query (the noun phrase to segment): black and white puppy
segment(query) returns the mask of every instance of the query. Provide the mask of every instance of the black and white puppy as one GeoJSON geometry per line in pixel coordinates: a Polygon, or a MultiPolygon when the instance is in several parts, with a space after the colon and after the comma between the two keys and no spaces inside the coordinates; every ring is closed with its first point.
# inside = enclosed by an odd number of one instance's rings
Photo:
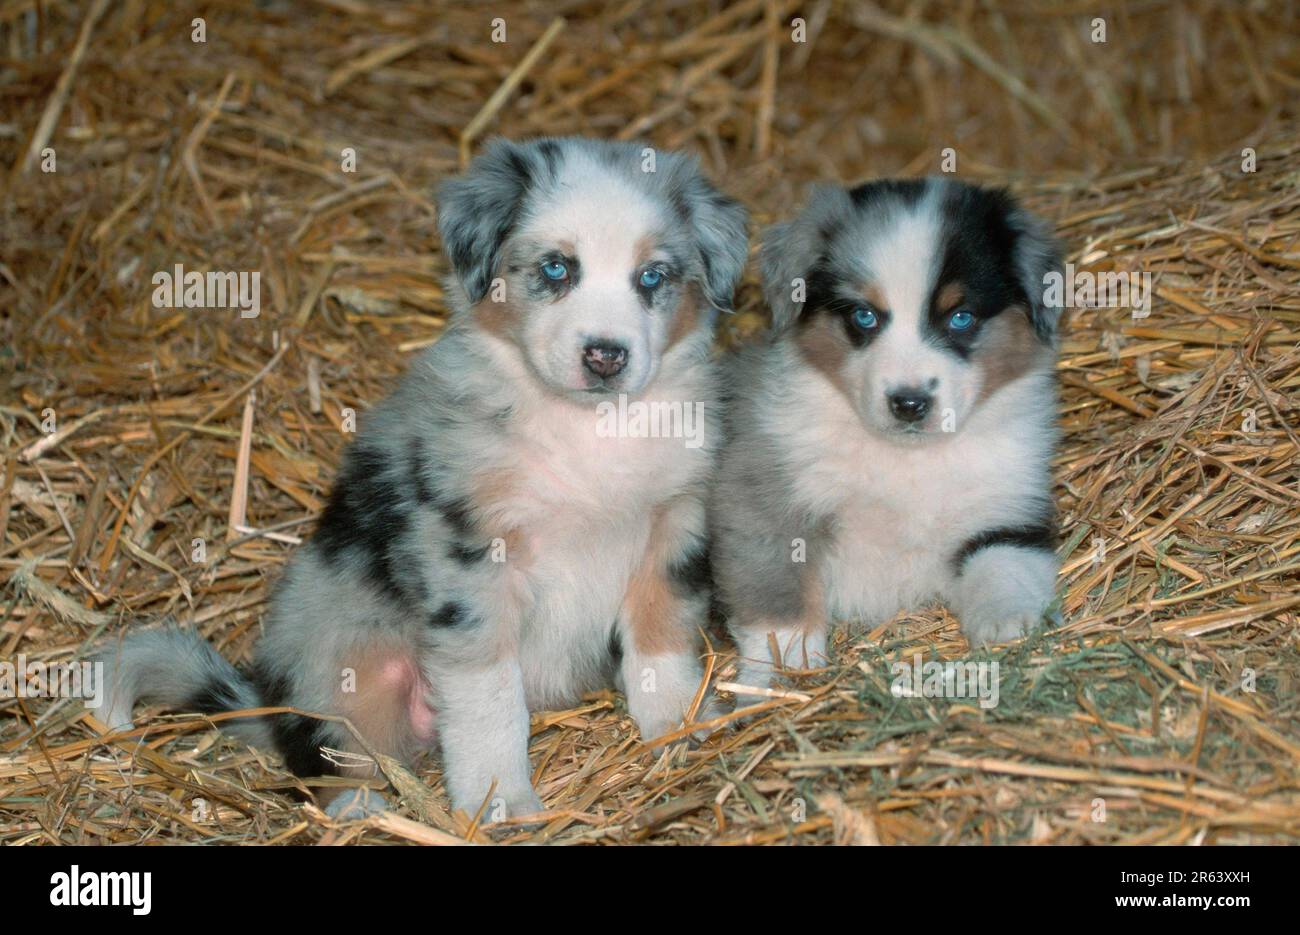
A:
{"type": "MultiPolygon", "coordinates": [[[[454,318],[446,334],[413,364],[394,393],[368,413],[313,538],[296,553],[275,590],[252,672],[240,673],[195,635],[174,628],[140,632],[105,653],[112,689],[106,721],[127,726],[140,697],[205,714],[270,704],[347,717],[374,750],[409,761],[437,741],[453,806],[473,812],[495,788],[489,819],[533,813],[542,807],[529,779],[529,711],[572,705],[583,692],[613,686],[624,691],[643,740],[659,737],[680,725],[696,697],[702,674],[697,634],[710,605],[705,565],[706,497],[719,439],[713,428],[716,369],[709,352],[716,309],[728,307],[747,256],[746,212],[705,180],[691,157],[623,143],[549,137],[525,143],[497,141],[438,193],[439,229],[453,272],[447,287],[454,318]],[[629,404],[697,405],[705,420],[693,438],[601,431],[610,399],[629,404]]],[[[287,714],[235,723],[247,735],[275,746],[300,776],[344,771],[322,757],[322,746],[358,754],[362,748],[341,724],[287,714]]]]}
{"type": "Polygon", "coordinates": [[[948,602],[974,645],[1013,639],[1038,624],[1052,601],[1057,570],[1049,464],[1056,440],[1055,342],[1059,309],[1046,304],[1044,276],[1060,264],[1048,230],[1005,194],[948,180],[928,179],[818,189],[799,218],[770,228],[761,249],[765,293],[773,315],[772,340],[743,350],[729,363],[729,433],[710,507],[715,578],[741,658],[739,683],[767,688],[774,667],[825,663],[828,620],[857,619],[873,625],[936,598],[948,602]]]}

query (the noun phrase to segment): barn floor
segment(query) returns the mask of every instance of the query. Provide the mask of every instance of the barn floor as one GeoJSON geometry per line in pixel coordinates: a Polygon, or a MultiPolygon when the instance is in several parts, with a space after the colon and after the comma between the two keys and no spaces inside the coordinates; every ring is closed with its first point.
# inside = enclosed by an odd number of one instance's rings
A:
{"type": "MultiPolygon", "coordinates": [[[[1123,308],[1077,308],[1064,328],[1058,489],[1063,528],[1062,628],[973,658],[1000,663],[1000,704],[893,696],[891,662],[970,658],[955,621],[941,608],[922,609],[871,632],[840,633],[834,667],[796,677],[794,690],[699,746],[651,755],[613,692],[534,717],[531,759],[549,818],[542,826],[485,826],[448,810],[436,760],[413,775],[385,763],[402,805],[380,817],[339,825],[297,799],[274,755],[227,740],[204,718],[156,713],[128,736],[108,736],[74,698],[0,697],[0,842],[7,843],[980,843],[1287,843],[1300,836],[1300,135],[1295,113],[1300,29],[1228,3],[1148,4],[1114,23],[1106,46],[1089,45],[1086,21],[1009,3],[918,19],[905,6],[747,0],[728,7],[570,4],[504,3],[506,42],[493,43],[486,13],[364,0],[236,5],[98,1],[0,7],[0,611],[0,660],[69,663],[102,639],[173,616],[197,628],[235,662],[250,659],[270,586],[321,508],[345,443],[344,411],[374,404],[416,350],[436,340],[445,318],[431,187],[491,134],[584,133],[693,148],[726,190],[750,203],[758,226],[787,214],[813,180],[936,172],[952,147],[961,177],[1010,185],[1056,226],[1078,270],[1153,274],[1150,315],[1123,308]],[[151,275],[175,268],[261,271],[261,314],[154,307],[151,275]],[[807,42],[789,42],[787,22],[804,16],[807,42]]],[[[764,321],[752,270],[722,340],[745,341],[764,321]]],[[[718,682],[735,672],[722,641],[710,661],[718,682]]]]}

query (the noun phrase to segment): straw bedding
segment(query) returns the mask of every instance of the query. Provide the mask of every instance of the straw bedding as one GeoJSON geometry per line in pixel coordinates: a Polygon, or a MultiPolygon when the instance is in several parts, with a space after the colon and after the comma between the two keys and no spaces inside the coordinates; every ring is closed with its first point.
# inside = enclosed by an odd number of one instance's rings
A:
{"type": "MultiPolygon", "coordinates": [[[[197,716],[143,716],[135,734],[109,738],[72,698],[0,697],[0,842],[88,842],[1027,843],[1290,842],[1300,833],[1300,440],[1300,144],[1294,103],[1300,79],[1296,10],[1225,2],[1120,3],[1097,44],[1090,10],[1049,2],[887,3],[794,2],[438,5],[360,0],[256,3],[0,2],[0,582],[0,659],[71,662],[96,641],[171,615],[202,630],[231,660],[248,660],[271,583],[327,497],[349,415],[378,400],[413,352],[436,339],[445,318],[431,188],[491,134],[586,133],[692,148],[762,224],[788,213],[811,180],[936,172],[950,147],[960,176],[1010,185],[1056,225],[1078,270],[1152,273],[1156,289],[1147,318],[1126,308],[1076,309],[1064,331],[1058,490],[1063,519],[1062,628],[976,658],[1000,663],[1000,704],[894,696],[891,662],[965,658],[968,648],[943,608],[921,609],[877,630],[841,635],[834,667],[803,675],[757,719],[657,757],[642,748],[616,694],[535,716],[531,760],[551,819],[540,827],[491,827],[447,811],[436,760],[413,775],[382,763],[401,808],[365,822],[339,825],[287,793],[296,783],[268,752],[239,746],[197,716]],[[228,310],[154,307],[150,276],[180,263],[187,269],[260,270],[265,301],[257,319],[228,310]],[[791,18],[803,19],[806,42],[791,41],[791,18]]],[[[764,320],[751,273],[722,339],[745,340],[764,320]]],[[[712,676],[733,674],[728,645],[715,637],[712,676]]]]}

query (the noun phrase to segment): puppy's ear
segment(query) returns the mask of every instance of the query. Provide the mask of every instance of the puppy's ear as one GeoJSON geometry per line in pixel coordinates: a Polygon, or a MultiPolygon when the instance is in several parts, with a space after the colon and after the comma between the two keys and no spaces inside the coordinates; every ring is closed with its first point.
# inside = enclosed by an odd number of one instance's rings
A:
{"type": "Polygon", "coordinates": [[[1008,225],[1015,237],[1013,255],[1019,283],[1028,300],[1030,319],[1040,340],[1051,346],[1055,346],[1062,309],[1059,299],[1061,289],[1049,289],[1049,274],[1064,275],[1060,248],[1048,225],[1039,218],[1011,201],[1007,219],[1008,225]]]}
{"type": "Polygon", "coordinates": [[[522,204],[540,167],[535,144],[519,144],[503,139],[495,139],[474,160],[463,174],[442,183],[437,193],[438,225],[444,249],[471,305],[477,303],[486,295],[497,267],[501,247],[515,225],[522,204]]]}
{"type": "Polygon", "coordinates": [[[702,175],[695,158],[683,157],[671,166],[675,176],[673,199],[680,213],[692,232],[701,265],[701,283],[706,301],[714,308],[729,311],[733,309],[734,294],[748,258],[748,212],[740,203],[718,190],[702,175]]]}
{"type": "Polygon", "coordinates": [[[759,256],[765,298],[772,313],[772,333],[780,333],[795,323],[801,315],[807,296],[808,278],[822,260],[827,247],[827,239],[851,210],[852,204],[849,194],[839,186],[818,186],[813,189],[806,207],[793,221],[771,225],[763,235],[759,256]]]}

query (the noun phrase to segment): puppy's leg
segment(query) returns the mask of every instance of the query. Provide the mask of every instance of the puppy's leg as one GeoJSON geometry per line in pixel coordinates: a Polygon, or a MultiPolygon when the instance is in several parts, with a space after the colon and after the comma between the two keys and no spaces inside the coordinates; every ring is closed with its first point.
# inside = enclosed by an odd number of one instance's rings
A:
{"type": "Polygon", "coordinates": [[[1049,548],[996,542],[965,555],[962,559],[949,596],[949,604],[959,617],[962,629],[972,646],[1004,642],[1024,636],[1043,623],[1044,615],[1053,599],[1059,563],[1054,552],[1049,548]]]}
{"type": "MultiPolygon", "coordinates": [[[[697,630],[707,622],[710,582],[703,504],[698,498],[684,497],[660,508],[654,517],[645,554],[629,585],[617,625],[622,654],[620,672],[630,711],[645,742],[677,729],[688,713],[702,679],[697,630]]],[[[705,696],[696,719],[705,720],[716,713],[705,696]]]]}
{"type": "MultiPolygon", "coordinates": [[[[748,453],[741,450],[730,467],[724,467],[711,504],[715,579],[728,614],[728,627],[738,649],[738,684],[762,690],[770,687],[776,671],[786,668],[818,668],[827,662],[828,613],[818,561],[832,539],[824,523],[792,522],[777,506],[779,495],[756,496],[754,491],[761,488],[762,468],[744,461],[748,453]]],[[[762,694],[737,692],[737,708],[763,701],[762,694]]]]}
{"type": "Polygon", "coordinates": [[[438,673],[442,706],[439,710],[439,724],[446,782],[453,806],[473,815],[496,783],[485,814],[491,822],[543,811],[543,804],[532,788],[528,756],[529,718],[520,668],[515,657],[503,657],[479,666],[455,666],[438,673]]]}
{"type": "MultiPolygon", "coordinates": [[[[732,620],[732,632],[737,644],[738,658],[737,684],[760,689],[769,688],[777,671],[784,669],[816,669],[828,664],[827,635],[829,624],[826,612],[822,584],[816,569],[803,566],[797,576],[799,612],[771,615],[756,609],[741,613],[732,620]]],[[[761,701],[763,696],[737,692],[737,707],[761,701]]]]}
{"type": "MultiPolygon", "coordinates": [[[[814,564],[791,561],[783,545],[761,551],[770,560],[748,569],[749,575],[732,581],[730,630],[737,645],[738,667],[736,683],[758,689],[769,689],[778,670],[820,668],[828,663],[827,634],[829,626],[820,572],[814,564]]],[[[762,695],[737,692],[737,706],[742,707],[762,700],[762,695]]],[[[749,555],[744,561],[754,561],[749,555]]]]}
{"type": "Polygon", "coordinates": [[[437,699],[437,727],[440,740],[445,780],[454,807],[473,815],[487,800],[486,819],[491,822],[541,812],[543,804],[532,788],[528,755],[529,717],[522,674],[510,629],[498,623],[495,629],[457,604],[454,610],[446,611],[438,625],[445,629],[462,628],[462,632],[440,634],[440,646],[427,657],[426,668],[437,699]]]}

